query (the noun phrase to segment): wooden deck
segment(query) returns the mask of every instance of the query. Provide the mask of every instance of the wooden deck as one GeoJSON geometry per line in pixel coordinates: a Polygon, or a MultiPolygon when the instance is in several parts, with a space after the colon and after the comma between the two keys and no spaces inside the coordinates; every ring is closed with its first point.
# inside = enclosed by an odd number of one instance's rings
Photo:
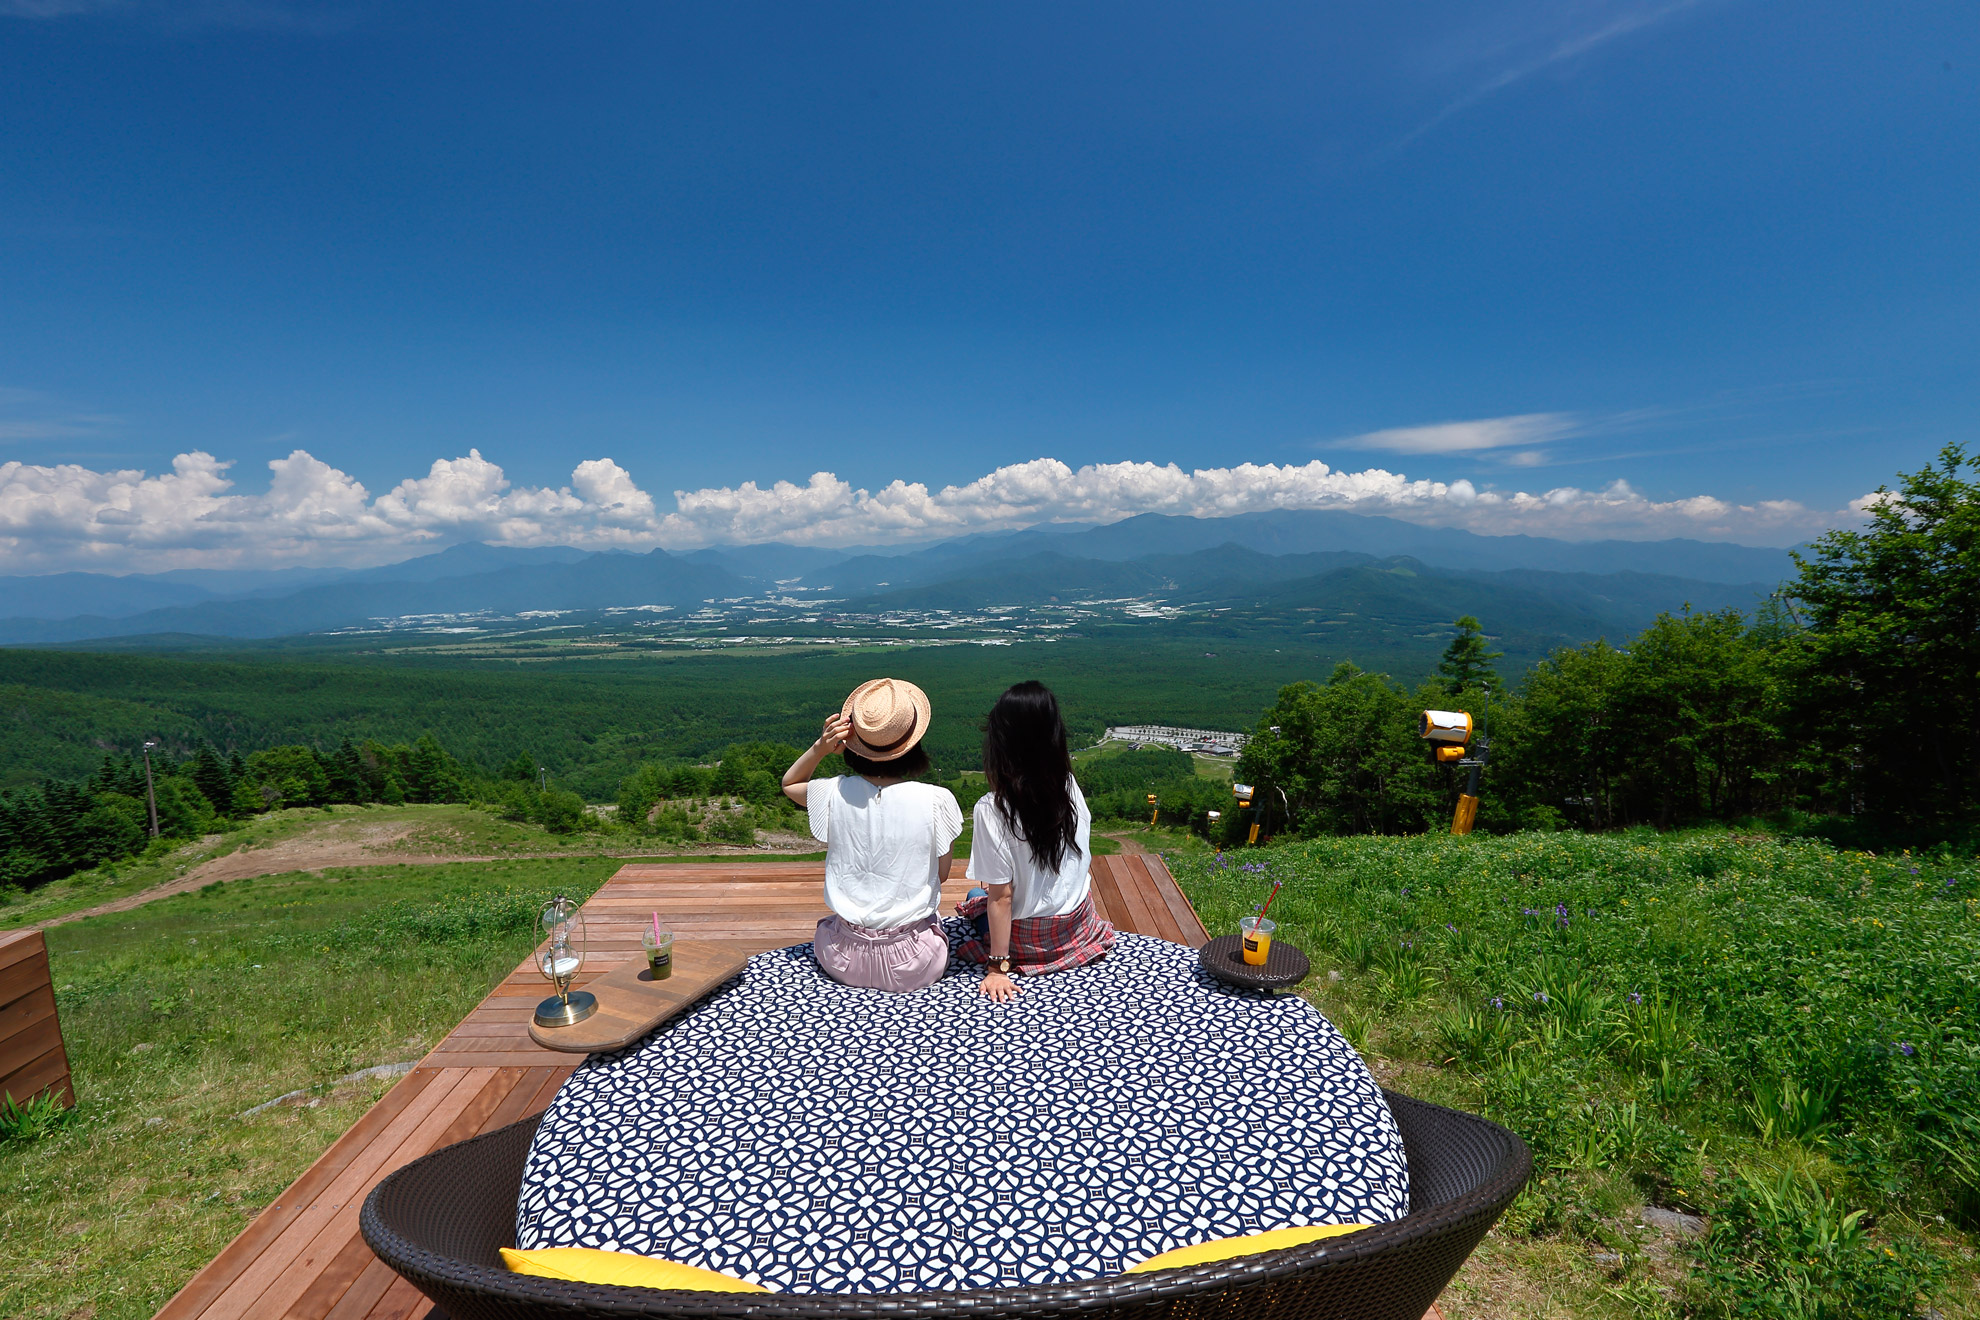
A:
{"type": "MultiPolygon", "coordinates": [[[[374,1185],[389,1173],[427,1152],[544,1110],[580,1059],[537,1047],[527,1034],[529,1014],[548,989],[532,961],[527,960],[158,1313],[161,1320],[352,1320],[421,1317],[432,1310],[426,1299],[375,1258],[357,1233],[358,1209],[374,1185]]],[[[638,931],[654,909],[684,938],[721,939],[753,952],[807,941],[822,915],[822,863],[737,865],[635,864],[623,868],[584,905],[589,953],[580,986],[639,953],[638,931]]],[[[1206,933],[1158,857],[1116,856],[1095,858],[1093,896],[1102,915],[1121,929],[1200,946],[1206,933]]],[[[969,883],[959,878],[945,887],[945,912],[965,894],[969,883]]]]}

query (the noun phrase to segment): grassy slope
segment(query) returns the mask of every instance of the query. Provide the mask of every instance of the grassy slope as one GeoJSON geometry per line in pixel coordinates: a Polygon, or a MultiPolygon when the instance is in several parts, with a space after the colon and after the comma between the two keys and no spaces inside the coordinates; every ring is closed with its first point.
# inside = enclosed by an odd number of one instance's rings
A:
{"type": "Polygon", "coordinates": [[[1945,1316],[1980,1316],[1974,1237],[1944,1224],[1958,1180],[1911,1133],[1907,1103],[1971,1065],[1965,1026],[1980,1010],[1980,884],[1971,865],[1946,868],[1718,832],[1683,838],[1547,835],[1333,839],[1216,856],[1191,839],[1165,846],[1173,869],[1212,934],[1232,930],[1279,876],[1287,882],[1272,911],[1282,935],[1313,955],[1315,974],[1302,990],[1364,1050],[1385,1085],[1505,1121],[1535,1147],[1537,1180],[1465,1270],[1445,1309],[1456,1320],[1469,1316],[1662,1314],[1689,1289],[1682,1248],[1635,1227],[1634,1209],[1647,1202],[1688,1209],[1711,1205],[1736,1169],[1808,1171],[1849,1207],[1871,1212],[1876,1242],[1922,1237],[1953,1270],[1935,1304],[1945,1316]],[[1827,1130],[1798,1140],[1760,1137],[1749,1107],[1760,1103],[1755,1087],[1787,1074],[1819,1078],[1826,1069],[1848,1069],[1827,1130]],[[1627,1042],[1620,1029],[1663,1005],[1676,1029],[1627,1042]]]}
{"type": "MultiPolygon", "coordinates": [[[[273,850],[285,844],[319,842],[346,832],[369,831],[404,835],[378,851],[377,861],[389,862],[394,854],[426,857],[450,855],[509,857],[665,857],[670,860],[692,860],[691,848],[670,848],[656,840],[597,830],[556,837],[535,826],[506,821],[486,811],[464,805],[400,806],[289,808],[255,818],[236,831],[159,849],[159,853],[81,872],[30,891],[9,905],[0,893],[0,927],[21,927],[103,904],[179,878],[205,862],[242,851],[273,850]]],[[[732,853],[709,859],[745,863],[759,856],[766,860],[793,860],[791,855],[732,853]]]]}
{"type": "Polygon", "coordinates": [[[82,1107],[71,1127],[31,1144],[0,1144],[0,1233],[10,1257],[0,1276],[0,1315],[62,1318],[91,1305],[98,1320],[148,1317],[391,1084],[383,1080],[324,1092],[314,1107],[281,1106],[244,1120],[238,1113],[290,1090],[315,1087],[367,1066],[418,1059],[529,951],[536,903],[553,889],[586,895],[619,865],[606,858],[398,867],[246,879],[48,932],[63,1024],[82,1107]]]}

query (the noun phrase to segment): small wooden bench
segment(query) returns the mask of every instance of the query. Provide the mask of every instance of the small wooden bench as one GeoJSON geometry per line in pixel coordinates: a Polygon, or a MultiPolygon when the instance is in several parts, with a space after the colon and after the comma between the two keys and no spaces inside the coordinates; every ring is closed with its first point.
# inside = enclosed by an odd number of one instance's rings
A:
{"type": "Polygon", "coordinates": [[[59,1023],[45,939],[41,929],[0,931],[0,1096],[10,1097],[17,1106],[44,1095],[52,1095],[67,1106],[75,1101],[66,1049],[59,1023]]]}

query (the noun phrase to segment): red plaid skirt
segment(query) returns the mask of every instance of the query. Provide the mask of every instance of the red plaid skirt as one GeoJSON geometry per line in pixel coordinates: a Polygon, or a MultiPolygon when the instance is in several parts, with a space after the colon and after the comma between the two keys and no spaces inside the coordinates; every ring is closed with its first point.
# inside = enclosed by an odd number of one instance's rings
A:
{"type": "MultiPolygon", "coordinates": [[[[1016,970],[1023,975],[1036,975],[1079,967],[1103,957],[1115,941],[1115,927],[1098,917],[1089,895],[1072,911],[1059,916],[1017,919],[1012,922],[1011,950],[1016,970]]],[[[972,933],[959,945],[959,955],[970,962],[985,963],[989,950],[972,933]]],[[[970,921],[987,909],[987,897],[967,898],[957,906],[956,915],[970,921]]]]}

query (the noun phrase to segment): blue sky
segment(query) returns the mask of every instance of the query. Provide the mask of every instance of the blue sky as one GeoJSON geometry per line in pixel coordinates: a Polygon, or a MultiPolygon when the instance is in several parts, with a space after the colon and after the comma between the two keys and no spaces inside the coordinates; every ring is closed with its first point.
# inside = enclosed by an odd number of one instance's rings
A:
{"type": "Polygon", "coordinates": [[[1798,540],[1872,487],[1974,432],[1980,304],[1980,31],[1969,4],[1593,3],[1330,5],[275,4],[252,0],[0,0],[0,464],[0,558],[20,568],[128,564],[141,543],[177,561],[394,557],[399,546],[459,536],[667,544],[764,536],[868,541],[1035,520],[1331,501],[1486,530],[1798,540]],[[1155,468],[1232,472],[1181,485],[1155,468]]]}

